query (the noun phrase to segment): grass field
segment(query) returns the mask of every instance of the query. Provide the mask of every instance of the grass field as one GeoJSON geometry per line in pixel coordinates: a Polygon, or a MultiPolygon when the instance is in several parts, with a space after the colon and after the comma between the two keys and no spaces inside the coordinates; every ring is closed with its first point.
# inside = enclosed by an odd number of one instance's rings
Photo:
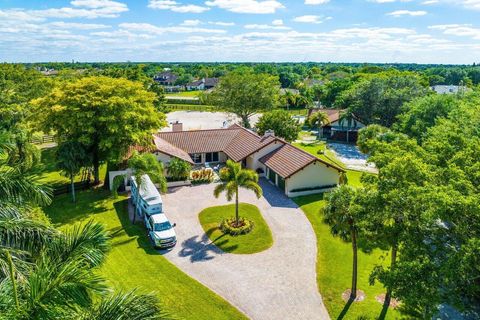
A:
{"type": "Polygon", "coordinates": [[[223,219],[235,216],[235,204],[221,206],[211,207],[204,210],[199,214],[199,219],[202,226],[209,239],[223,251],[236,254],[250,254],[264,251],[272,246],[273,240],[271,232],[257,207],[253,205],[244,203],[239,203],[239,215],[254,222],[254,229],[249,233],[245,235],[233,236],[223,234],[219,228],[219,224],[223,219]]]}
{"type": "Polygon", "coordinates": [[[127,213],[127,200],[124,196],[114,200],[106,190],[90,191],[79,192],[77,205],[72,205],[68,194],[54,198],[54,203],[44,210],[55,225],[60,227],[78,222],[83,222],[93,219],[103,224],[112,236],[111,250],[101,272],[112,286],[119,289],[130,289],[138,287],[143,292],[156,292],[165,309],[177,319],[246,319],[246,317],[219,296],[213,292],[185,274],[153,248],[147,238],[145,228],[139,223],[132,226],[127,213]]]}
{"type": "MultiPolygon", "coordinates": [[[[56,168],[55,153],[58,147],[52,147],[48,148],[41,148],[41,164],[36,168],[35,172],[40,182],[45,184],[50,187],[55,188],[63,185],[70,184],[70,180],[59,171],[56,168]]],[[[103,180],[106,174],[106,165],[102,165],[100,168],[100,179],[103,180]]],[[[75,178],[75,182],[81,181],[81,175],[77,175],[75,178]]]]}
{"type": "MultiPolygon", "coordinates": [[[[363,302],[355,302],[348,307],[340,295],[351,286],[352,254],[351,244],[331,235],[329,226],[324,223],[321,211],[326,202],[321,195],[312,195],[293,199],[304,211],[312,226],[317,238],[317,284],[328,311],[332,319],[360,319],[379,319],[383,305],[375,300],[375,296],[385,292],[381,284],[377,283],[373,286],[369,286],[369,276],[374,266],[383,262],[382,257],[386,252],[377,249],[369,253],[358,251],[358,289],[363,290],[367,296],[363,302]]],[[[396,319],[400,318],[399,312],[395,310],[389,310],[385,319],[396,319]]]]}
{"type": "Polygon", "coordinates": [[[333,152],[326,147],[326,142],[322,141],[309,144],[303,143],[293,143],[293,145],[319,158],[323,160],[341,167],[345,169],[344,164],[339,160],[337,158],[333,152]]]}
{"type": "Polygon", "coordinates": [[[167,93],[165,95],[166,98],[171,97],[198,97],[199,94],[203,92],[198,90],[196,91],[183,91],[179,92],[167,93]]]}

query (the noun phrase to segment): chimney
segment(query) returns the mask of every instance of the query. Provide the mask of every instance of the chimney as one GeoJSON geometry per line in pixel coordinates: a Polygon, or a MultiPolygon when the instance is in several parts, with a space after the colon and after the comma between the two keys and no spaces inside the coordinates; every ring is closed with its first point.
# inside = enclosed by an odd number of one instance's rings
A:
{"type": "Polygon", "coordinates": [[[172,132],[178,132],[183,131],[183,123],[182,123],[178,121],[174,122],[176,123],[172,123],[172,132]]]}
{"type": "Polygon", "coordinates": [[[266,130],[263,137],[265,138],[270,136],[274,137],[275,136],[274,131],[275,130],[266,130]]]}

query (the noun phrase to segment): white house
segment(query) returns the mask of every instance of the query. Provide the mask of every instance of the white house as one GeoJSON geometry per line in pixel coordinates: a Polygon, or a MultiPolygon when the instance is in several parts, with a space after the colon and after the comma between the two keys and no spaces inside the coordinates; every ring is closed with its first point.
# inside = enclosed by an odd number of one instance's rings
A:
{"type": "Polygon", "coordinates": [[[242,164],[242,166],[256,171],[261,176],[265,177],[279,188],[288,196],[294,196],[324,192],[338,185],[340,176],[345,171],[336,165],[322,160],[300,149],[277,137],[271,132],[261,136],[238,125],[234,125],[228,128],[221,129],[163,132],[157,133],[153,136],[154,148],[149,151],[155,154],[158,160],[163,162],[167,167],[172,158],[178,158],[195,165],[199,165],[224,163],[229,159],[242,164]]]}

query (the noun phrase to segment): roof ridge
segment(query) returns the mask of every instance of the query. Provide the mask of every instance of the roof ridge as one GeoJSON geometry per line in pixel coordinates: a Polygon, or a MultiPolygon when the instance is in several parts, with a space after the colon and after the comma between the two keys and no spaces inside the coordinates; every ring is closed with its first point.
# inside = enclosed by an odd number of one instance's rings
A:
{"type": "Polygon", "coordinates": [[[180,133],[197,132],[214,131],[233,130],[240,130],[240,128],[237,129],[233,128],[232,129],[228,128],[217,128],[215,129],[199,129],[191,130],[175,131],[171,131],[157,132],[153,134],[156,136],[158,135],[156,134],[166,134],[180,133]]]}

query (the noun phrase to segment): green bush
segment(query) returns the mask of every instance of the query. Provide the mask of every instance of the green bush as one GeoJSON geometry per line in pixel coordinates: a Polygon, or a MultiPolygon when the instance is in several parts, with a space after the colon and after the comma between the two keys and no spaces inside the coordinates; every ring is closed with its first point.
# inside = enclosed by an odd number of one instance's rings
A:
{"type": "Polygon", "coordinates": [[[167,170],[169,180],[174,181],[183,181],[188,179],[192,168],[191,164],[183,160],[177,158],[173,158],[169,164],[167,170]]]}
{"type": "Polygon", "coordinates": [[[235,217],[231,217],[233,218],[228,218],[223,220],[220,224],[220,229],[224,234],[228,234],[232,236],[236,236],[240,235],[247,234],[253,230],[254,226],[254,222],[250,220],[243,218],[239,218],[239,224],[240,225],[236,226],[236,221],[235,217]]]}

